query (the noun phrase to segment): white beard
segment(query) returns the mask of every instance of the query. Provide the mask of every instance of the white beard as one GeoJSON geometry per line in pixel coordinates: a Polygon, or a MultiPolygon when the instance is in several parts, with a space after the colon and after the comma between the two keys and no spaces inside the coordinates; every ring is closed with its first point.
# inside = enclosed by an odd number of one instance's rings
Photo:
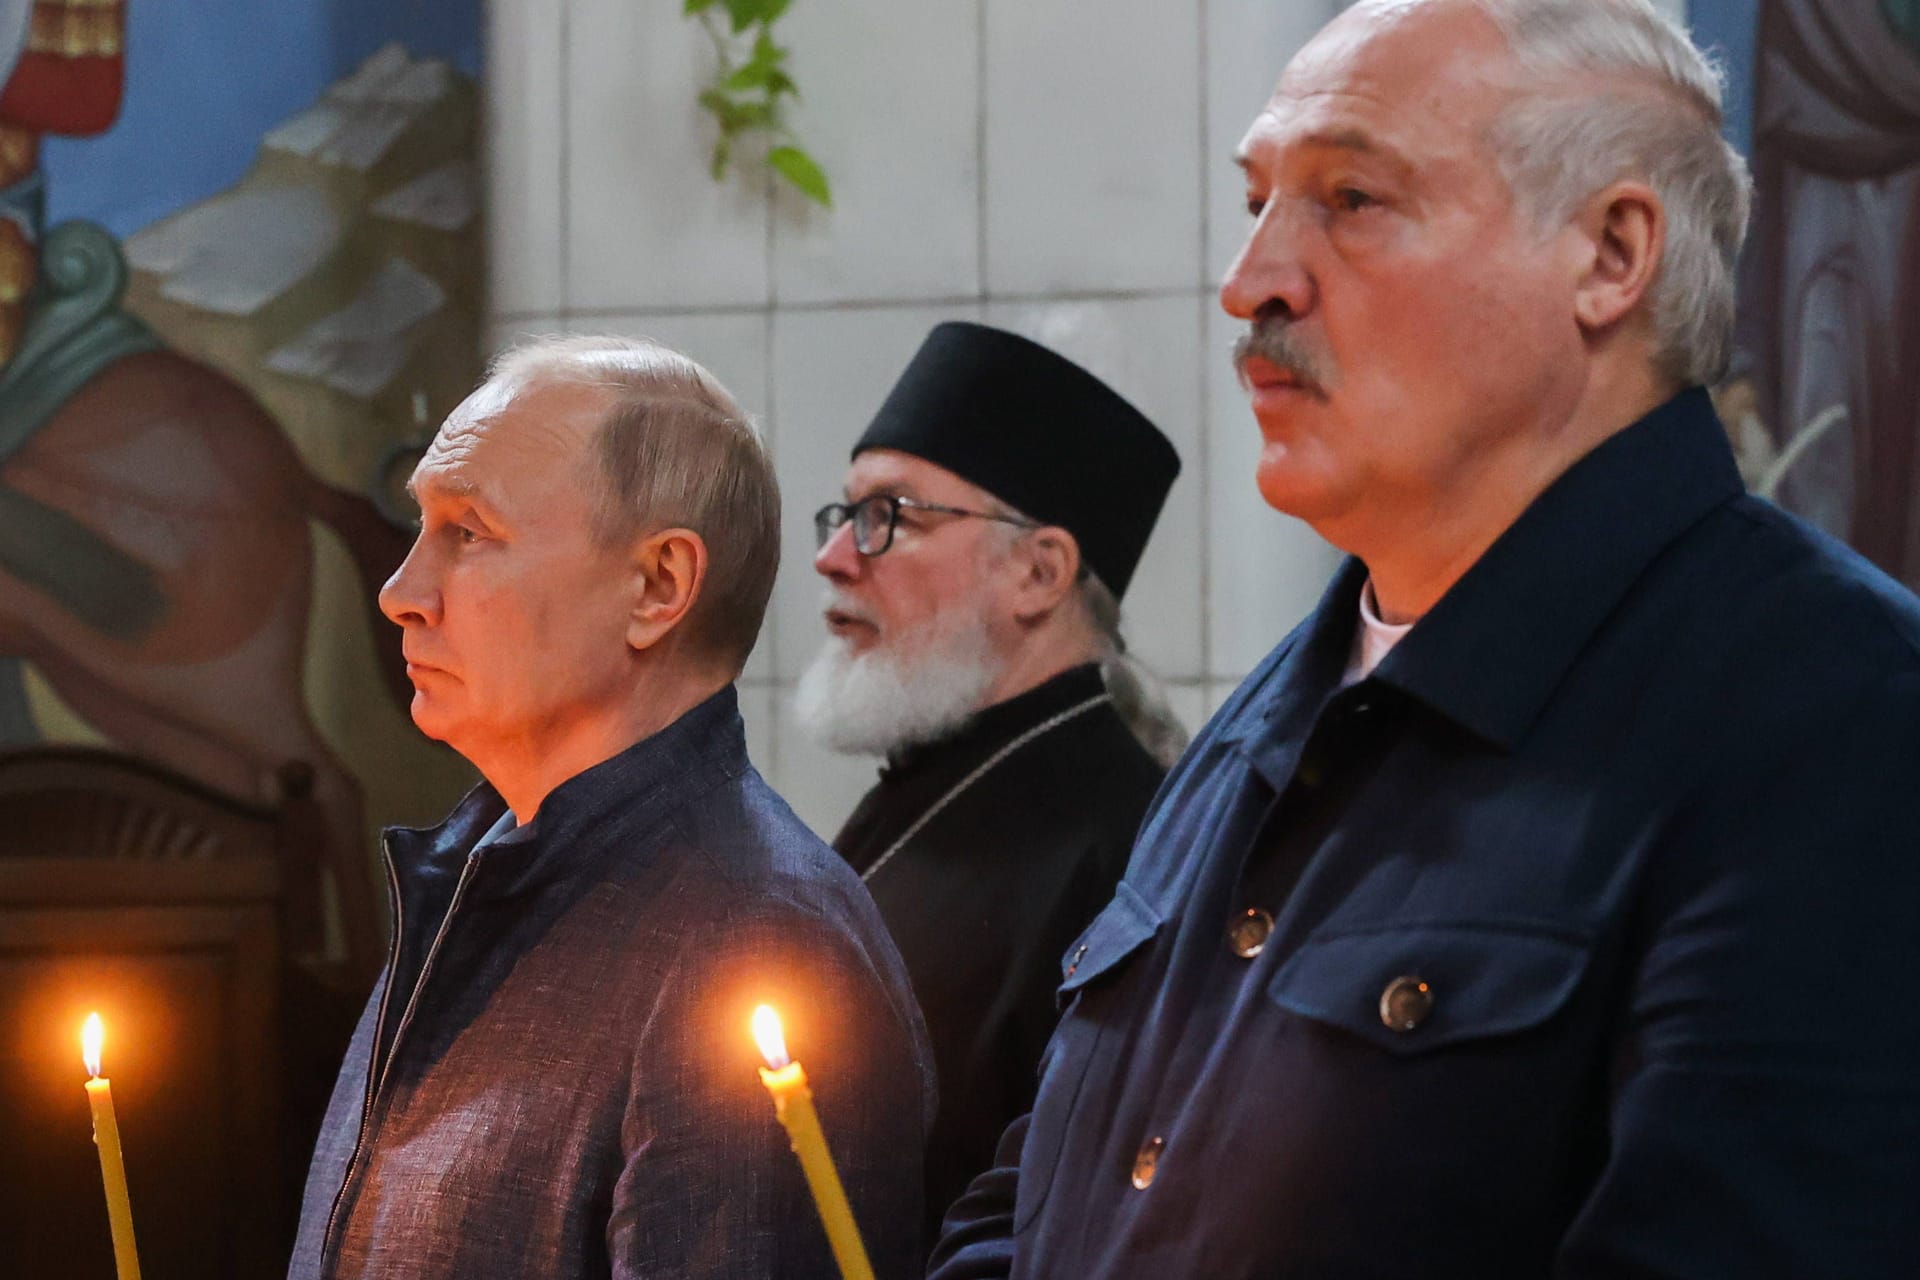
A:
{"type": "Polygon", "coordinates": [[[794,704],[802,729],[819,744],[839,753],[882,755],[947,736],[980,709],[1000,667],[984,618],[961,602],[919,632],[872,647],[865,654],[853,655],[842,640],[830,636],[798,682],[794,704]]]}

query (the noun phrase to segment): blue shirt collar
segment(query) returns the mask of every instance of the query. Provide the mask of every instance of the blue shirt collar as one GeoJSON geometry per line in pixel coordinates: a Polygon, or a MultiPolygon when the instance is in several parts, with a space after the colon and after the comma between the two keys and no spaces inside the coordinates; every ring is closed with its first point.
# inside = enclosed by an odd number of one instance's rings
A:
{"type": "MultiPolygon", "coordinates": [[[[623,825],[647,821],[745,772],[749,766],[735,687],[729,683],[661,730],[560,784],[545,798],[535,819],[485,842],[488,862],[514,868],[508,881],[490,877],[503,893],[580,868],[592,860],[582,856],[608,821],[618,816],[623,825]]],[[[491,783],[478,783],[441,824],[430,828],[389,827],[386,834],[397,869],[404,877],[410,868],[462,861],[490,832],[508,808],[491,783]]]]}
{"type": "MultiPolygon", "coordinates": [[[[1590,639],[1660,553],[1706,514],[1742,492],[1742,484],[1723,429],[1705,390],[1692,387],[1595,447],[1545,490],[1390,652],[1371,677],[1402,691],[1497,746],[1510,750],[1518,744],[1590,639]]],[[[1266,689],[1250,700],[1225,737],[1301,737],[1337,687],[1352,640],[1366,567],[1350,557],[1271,670],[1266,689]]]]}

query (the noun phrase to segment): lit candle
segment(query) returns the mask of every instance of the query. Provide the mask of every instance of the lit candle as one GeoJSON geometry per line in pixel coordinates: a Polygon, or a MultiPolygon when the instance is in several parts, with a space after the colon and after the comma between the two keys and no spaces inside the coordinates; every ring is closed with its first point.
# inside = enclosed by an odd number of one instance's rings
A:
{"type": "Polygon", "coordinates": [[[90,1076],[85,1086],[91,1108],[95,1140],[98,1149],[104,1183],[118,1280],[139,1280],[139,1272],[122,1151],[109,1080],[101,1075],[101,1053],[104,1036],[102,1020],[96,1011],[88,1017],[82,1031],[83,1057],[90,1076]]]}
{"type": "Polygon", "coordinates": [[[800,1161],[842,1276],[847,1280],[873,1280],[873,1272],[820,1125],[802,1065],[788,1057],[779,1016],[770,1006],[760,1005],[752,1016],[753,1035],[769,1067],[760,1069],[759,1075],[773,1097],[777,1117],[789,1135],[791,1146],[800,1161]]]}

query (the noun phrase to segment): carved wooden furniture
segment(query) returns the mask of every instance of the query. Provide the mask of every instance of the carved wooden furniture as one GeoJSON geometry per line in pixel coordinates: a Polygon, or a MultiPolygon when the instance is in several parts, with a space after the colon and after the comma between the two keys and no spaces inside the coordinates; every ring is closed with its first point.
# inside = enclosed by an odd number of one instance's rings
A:
{"type": "Polygon", "coordinates": [[[110,1241],[85,1099],[77,1033],[87,1012],[98,1008],[106,1022],[105,1072],[114,1082],[143,1271],[152,1280],[252,1280],[283,1274],[291,1222],[292,1160],[284,1148],[280,888],[286,863],[306,856],[301,772],[290,768],[282,780],[289,799],[278,807],[254,806],[219,796],[161,768],[84,747],[0,751],[0,1273],[14,1280],[89,1280],[112,1276],[110,1241]]]}

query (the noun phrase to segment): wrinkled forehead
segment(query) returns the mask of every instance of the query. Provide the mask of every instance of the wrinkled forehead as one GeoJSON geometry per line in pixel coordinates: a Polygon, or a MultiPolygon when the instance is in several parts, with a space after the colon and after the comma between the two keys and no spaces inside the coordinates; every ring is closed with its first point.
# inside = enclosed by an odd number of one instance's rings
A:
{"type": "Polygon", "coordinates": [[[1247,133],[1242,153],[1329,134],[1392,145],[1414,158],[1437,147],[1451,149],[1481,142],[1496,115],[1521,87],[1523,77],[1499,28],[1481,9],[1466,0],[1379,0],[1354,6],[1323,28],[1285,67],[1275,92],[1247,133]]]}
{"type": "Polygon", "coordinates": [[[417,465],[409,487],[417,494],[425,490],[470,492],[578,467],[607,407],[608,393],[600,388],[572,383],[520,384],[489,382],[472,392],[445,420],[417,465]]]}

